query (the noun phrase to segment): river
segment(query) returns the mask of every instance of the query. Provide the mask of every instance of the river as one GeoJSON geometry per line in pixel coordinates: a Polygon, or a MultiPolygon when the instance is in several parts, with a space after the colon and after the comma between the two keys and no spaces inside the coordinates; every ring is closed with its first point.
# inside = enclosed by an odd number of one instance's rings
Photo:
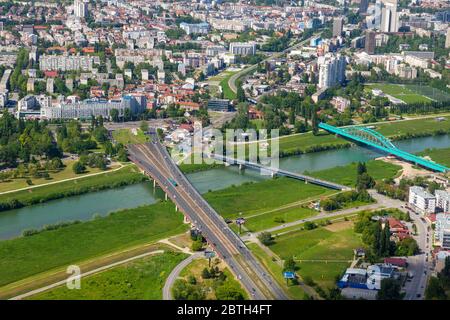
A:
{"type": "MultiPolygon", "coordinates": [[[[26,229],[40,229],[45,225],[63,221],[80,220],[84,221],[91,219],[96,214],[104,216],[113,211],[151,204],[163,198],[164,194],[158,187],[155,191],[150,183],[142,183],[133,185],[56,200],[45,203],[8,211],[0,212],[0,240],[8,239],[19,236],[26,229]]],[[[380,156],[380,154],[368,149],[356,146],[346,149],[332,150],[306,154],[280,159],[280,168],[295,172],[316,171],[344,165],[352,162],[369,160],[380,156]]],[[[260,175],[258,171],[248,170],[240,172],[237,167],[224,167],[196,173],[188,174],[187,177],[201,193],[211,190],[217,190],[251,181],[261,181],[270,177],[260,175]]],[[[427,148],[443,148],[450,147],[450,135],[443,135],[394,142],[400,149],[413,153],[420,152],[427,148]]]]}

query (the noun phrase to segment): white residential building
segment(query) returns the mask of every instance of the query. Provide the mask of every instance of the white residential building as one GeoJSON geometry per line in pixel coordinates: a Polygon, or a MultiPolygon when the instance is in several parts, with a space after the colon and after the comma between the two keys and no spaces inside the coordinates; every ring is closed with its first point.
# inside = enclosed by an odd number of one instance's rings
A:
{"type": "Polygon", "coordinates": [[[345,57],[339,54],[333,54],[329,53],[324,56],[318,57],[319,75],[319,81],[318,85],[319,89],[332,87],[340,83],[342,84],[345,80],[345,71],[347,62],[345,57]]]}
{"type": "Polygon", "coordinates": [[[416,209],[423,214],[427,214],[434,213],[436,208],[436,197],[427,191],[423,188],[419,186],[412,186],[409,190],[409,203],[416,209]]]}
{"type": "Polygon", "coordinates": [[[436,207],[440,208],[444,213],[450,213],[450,193],[447,192],[443,190],[437,190],[435,191],[436,201],[436,207]]]}
{"type": "Polygon", "coordinates": [[[381,19],[381,31],[384,32],[397,32],[399,27],[399,19],[397,11],[397,8],[398,0],[382,0],[382,4],[383,4],[382,8],[381,19]]]}
{"type": "Polygon", "coordinates": [[[74,0],[74,15],[79,18],[84,18],[88,16],[88,3],[84,0],[74,0]]]}
{"type": "Polygon", "coordinates": [[[434,237],[434,245],[439,246],[440,246],[444,249],[450,249],[450,214],[440,213],[436,215],[436,219],[434,237]]]}
{"type": "Polygon", "coordinates": [[[209,24],[205,22],[193,24],[183,22],[180,24],[180,28],[184,30],[188,35],[193,34],[207,34],[209,31],[209,24]]]}
{"type": "Polygon", "coordinates": [[[236,42],[232,42],[231,44],[230,42],[229,52],[236,55],[244,55],[242,56],[251,55],[255,55],[256,53],[256,44],[254,43],[246,43],[236,42]]]}

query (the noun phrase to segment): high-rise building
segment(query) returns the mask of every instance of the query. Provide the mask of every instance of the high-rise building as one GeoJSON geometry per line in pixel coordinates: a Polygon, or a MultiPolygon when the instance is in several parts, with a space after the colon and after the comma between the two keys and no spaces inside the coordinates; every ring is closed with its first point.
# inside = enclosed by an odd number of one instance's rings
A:
{"type": "Polygon", "coordinates": [[[445,48],[450,48],[450,26],[447,30],[445,45],[445,48]]]}
{"type": "Polygon", "coordinates": [[[369,4],[369,0],[361,0],[360,3],[358,12],[361,14],[365,14],[367,11],[369,4]]]}
{"type": "Polygon", "coordinates": [[[367,32],[366,30],[365,45],[365,52],[368,54],[374,54],[375,52],[375,39],[376,33],[373,31],[368,30],[367,32]]]}
{"type": "Polygon", "coordinates": [[[383,8],[382,6],[381,23],[381,28],[380,28],[382,32],[397,32],[399,27],[399,20],[397,10],[398,0],[382,0],[383,8]]]}
{"type": "Polygon", "coordinates": [[[327,88],[332,87],[340,83],[342,84],[345,80],[346,58],[339,54],[333,54],[329,53],[324,56],[318,57],[319,75],[319,81],[318,85],[319,89],[327,88]]]}
{"type": "Polygon", "coordinates": [[[88,15],[88,1],[84,0],[74,0],[74,15],[79,18],[86,18],[88,15]]]}
{"type": "Polygon", "coordinates": [[[343,19],[342,17],[338,17],[333,19],[333,33],[332,31],[333,37],[341,36],[343,29],[343,19]]]}

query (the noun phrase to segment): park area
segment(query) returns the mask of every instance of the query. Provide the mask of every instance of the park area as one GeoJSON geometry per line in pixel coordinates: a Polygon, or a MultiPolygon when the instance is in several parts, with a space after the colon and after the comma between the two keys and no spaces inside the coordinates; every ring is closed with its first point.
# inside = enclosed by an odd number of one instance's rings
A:
{"type": "Polygon", "coordinates": [[[393,84],[381,83],[374,84],[370,84],[366,85],[367,90],[377,89],[382,91],[386,94],[394,97],[403,101],[408,104],[417,103],[425,103],[433,101],[441,102],[450,100],[450,95],[444,92],[434,88],[428,86],[416,85],[393,84]]]}
{"type": "Polygon", "coordinates": [[[275,243],[269,247],[273,252],[283,259],[290,257],[294,257],[298,267],[297,273],[302,277],[310,278],[316,283],[323,288],[333,288],[337,277],[348,267],[353,259],[353,250],[363,245],[359,236],[353,230],[353,222],[344,220],[311,230],[301,230],[287,233],[275,238],[275,243]]]}
{"type": "Polygon", "coordinates": [[[31,299],[40,300],[162,300],[162,288],[168,276],[174,267],[182,261],[187,255],[183,253],[179,253],[168,251],[160,253],[136,260],[100,273],[90,276],[81,278],[81,288],[78,290],[71,290],[64,286],[53,289],[31,297],[31,299]]]}

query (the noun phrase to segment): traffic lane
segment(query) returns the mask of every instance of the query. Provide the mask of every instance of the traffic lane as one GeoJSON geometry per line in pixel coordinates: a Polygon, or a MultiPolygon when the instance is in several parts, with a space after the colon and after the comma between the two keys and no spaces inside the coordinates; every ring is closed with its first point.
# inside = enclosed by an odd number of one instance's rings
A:
{"type": "MultiPolygon", "coordinates": [[[[238,278],[246,284],[247,289],[251,295],[257,299],[264,299],[265,297],[259,291],[254,288],[258,286],[256,286],[251,279],[246,273],[242,267],[233,259],[232,255],[224,245],[222,245],[219,239],[214,232],[210,231],[208,227],[201,226],[203,235],[206,237],[220,255],[220,252],[226,252],[229,254],[227,255],[222,254],[223,258],[230,266],[233,271],[239,273],[238,278]]],[[[190,218],[192,222],[199,220],[201,220],[201,217],[197,215],[195,211],[191,210],[190,206],[182,197],[178,195],[180,197],[174,197],[177,193],[174,187],[166,182],[163,176],[149,165],[147,165],[146,168],[148,172],[153,174],[161,180],[161,185],[165,187],[166,191],[171,198],[178,204],[181,210],[190,218]]]]}
{"type": "MultiPolygon", "coordinates": [[[[267,284],[268,283],[272,286],[272,280],[268,279],[266,274],[262,268],[257,262],[239,238],[235,238],[239,240],[236,243],[241,250],[241,252],[251,263],[253,267],[261,273],[262,278],[260,279],[268,288],[272,287],[267,284]]],[[[183,174],[178,176],[183,180],[182,184],[186,184],[187,189],[191,189],[197,196],[196,202],[200,201],[200,202],[205,209],[212,209],[206,201],[199,195],[197,190],[189,183],[187,183],[187,178],[186,180],[183,174]]],[[[224,230],[231,232],[231,236],[237,237],[228,227],[221,217],[213,210],[211,210],[210,215],[215,218],[215,222],[223,226],[224,230]]],[[[170,172],[179,171],[179,168],[174,166],[171,162],[166,162],[165,169],[169,169],[170,172]]],[[[155,151],[162,154],[163,158],[167,159],[168,154],[163,154],[160,149],[155,151]]],[[[278,288],[274,290],[278,292],[282,291],[278,288]]],[[[284,297],[284,293],[281,293],[283,299],[284,297]]]]}

